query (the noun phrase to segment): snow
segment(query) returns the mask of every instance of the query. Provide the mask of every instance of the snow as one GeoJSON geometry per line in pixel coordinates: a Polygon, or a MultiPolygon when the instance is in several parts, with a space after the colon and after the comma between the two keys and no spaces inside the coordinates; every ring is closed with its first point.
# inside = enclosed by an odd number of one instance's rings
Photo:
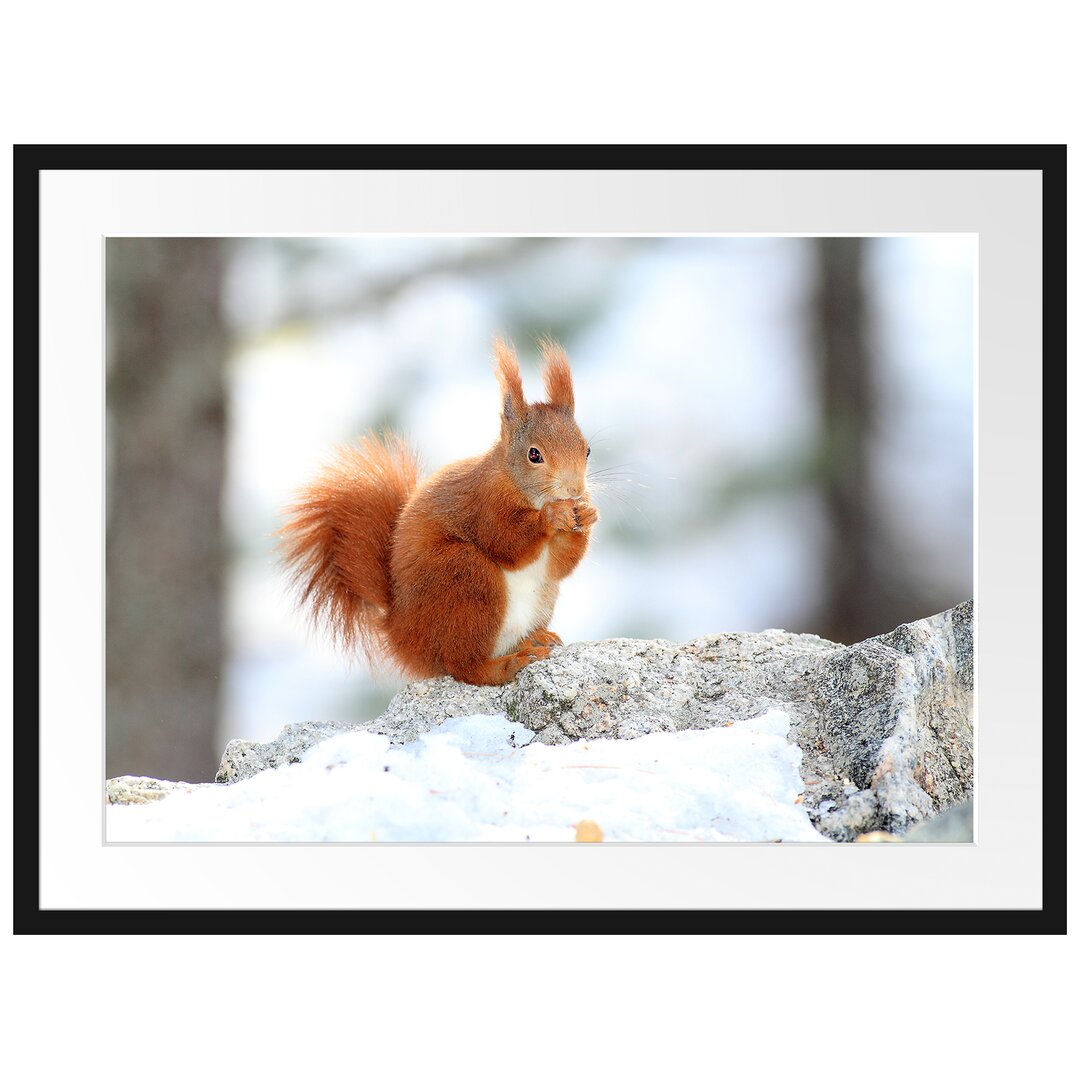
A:
{"type": "Polygon", "coordinates": [[[210,785],[178,790],[156,803],[108,806],[106,824],[109,842],[383,842],[573,842],[580,822],[596,822],[606,841],[823,841],[796,800],[802,789],[799,749],[786,741],[790,721],[783,711],[771,710],[760,717],[713,729],[651,734],[628,740],[602,739],[552,746],[531,742],[534,733],[501,715],[475,715],[450,719],[412,743],[395,747],[386,736],[358,730],[331,737],[307,751],[300,762],[266,771],[231,785],[210,785]]]}

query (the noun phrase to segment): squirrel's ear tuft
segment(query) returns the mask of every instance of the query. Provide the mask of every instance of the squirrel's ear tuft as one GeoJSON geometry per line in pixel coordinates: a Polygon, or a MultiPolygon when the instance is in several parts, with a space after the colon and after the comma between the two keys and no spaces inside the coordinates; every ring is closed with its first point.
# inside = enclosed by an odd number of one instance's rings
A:
{"type": "Polygon", "coordinates": [[[521,423],[525,418],[527,406],[524,396],[519,366],[513,346],[501,338],[495,338],[494,347],[495,370],[503,396],[502,420],[504,428],[511,428],[521,423]]]}
{"type": "Polygon", "coordinates": [[[542,338],[539,344],[544,361],[542,373],[550,404],[557,407],[564,408],[572,413],[574,408],[574,397],[572,377],[568,360],[562,347],[550,338],[542,338]]]}

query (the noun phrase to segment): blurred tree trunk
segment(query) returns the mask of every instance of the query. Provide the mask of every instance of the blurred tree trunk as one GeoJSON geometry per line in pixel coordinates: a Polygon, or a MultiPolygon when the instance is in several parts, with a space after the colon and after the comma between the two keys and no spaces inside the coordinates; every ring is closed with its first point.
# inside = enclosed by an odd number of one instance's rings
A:
{"type": "Polygon", "coordinates": [[[223,643],[223,539],[220,507],[224,465],[225,409],[223,370],[227,339],[221,304],[226,241],[215,239],[118,239],[107,240],[107,382],[106,689],[107,775],[138,774],[192,781],[212,780],[217,763],[214,740],[218,716],[223,643]]]}
{"type": "Polygon", "coordinates": [[[877,413],[872,355],[868,343],[867,308],[861,279],[867,244],[862,238],[820,238],[815,243],[819,283],[815,304],[819,385],[823,420],[825,460],[823,494],[829,530],[824,579],[826,592],[818,633],[831,640],[850,643],[892,629],[882,624],[882,599],[875,570],[875,546],[878,541],[869,465],[870,444],[877,413]]]}

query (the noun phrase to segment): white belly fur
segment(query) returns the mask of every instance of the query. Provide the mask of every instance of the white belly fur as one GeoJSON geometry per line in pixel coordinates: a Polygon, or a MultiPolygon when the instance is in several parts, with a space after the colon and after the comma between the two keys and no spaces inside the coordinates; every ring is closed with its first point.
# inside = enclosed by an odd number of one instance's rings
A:
{"type": "Polygon", "coordinates": [[[542,611],[547,574],[548,550],[546,545],[541,555],[532,563],[515,571],[503,571],[507,594],[507,608],[492,655],[497,656],[505,655],[526,633],[539,627],[539,617],[542,611]]]}

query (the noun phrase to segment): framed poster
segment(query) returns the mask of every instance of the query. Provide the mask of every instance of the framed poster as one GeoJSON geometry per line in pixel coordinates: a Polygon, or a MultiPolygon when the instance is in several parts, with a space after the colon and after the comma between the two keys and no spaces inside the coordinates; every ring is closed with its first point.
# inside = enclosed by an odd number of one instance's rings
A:
{"type": "MultiPolygon", "coordinates": [[[[597,914],[631,928],[643,914],[678,910],[687,929],[706,930],[714,913],[728,912],[748,930],[769,927],[777,910],[815,912],[815,928],[830,932],[880,926],[883,911],[896,931],[1049,931],[1063,925],[1063,898],[1043,883],[1045,827],[1061,820],[1043,776],[1041,529],[1042,368],[1035,360],[1064,328],[1063,243],[1048,225],[1063,208],[1063,147],[546,147],[541,168],[530,147],[20,147],[15,154],[19,264],[39,269],[18,282],[20,352],[40,355],[40,740],[17,733],[42,798],[35,866],[26,841],[17,913],[24,928],[78,929],[122,925],[134,928],[312,928],[304,912],[320,911],[319,928],[335,930],[356,910],[426,914],[431,931],[519,926],[526,912],[534,929],[595,929],[597,914]],[[498,259],[524,241],[570,253],[546,278],[563,321],[585,320],[583,296],[601,290],[611,247],[620,244],[620,267],[661,238],[660,271],[681,284],[667,291],[668,322],[634,322],[631,306],[594,333],[608,341],[621,324],[626,355],[634,332],[644,334],[653,358],[677,321],[707,320],[692,271],[678,259],[731,259],[727,287],[736,292],[750,262],[774,259],[780,279],[821,240],[889,239],[902,260],[905,241],[958,239],[944,257],[978,259],[970,303],[974,317],[972,578],[974,582],[976,844],[891,845],[722,843],[345,843],[207,843],[106,842],[101,809],[108,716],[86,723],[86,701],[105,702],[105,518],[108,502],[103,340],[106,253],[143,237],[188,243],[194,238],[244,238],[251,261],[274,240],[319,239],[307,249],[285,243],[286,258],[346,259],[361,241],[390,267],[409,265],[411,241],[427,240],[427,260],[498,259]],[[1016,356],[1029,357],[1018,380],[1016,356]]],[[[700,392],[669,356],[652,370],[641,357],[627,360],[623,374],[585,379],[596,400],[616,398],[620,407],[604,421],[649,429],[642,417],[672,393],[688,417],[683,436],[706,429],[716,389],[700,392]]],[[[751,401],[784,341],[746,343],[744,400],[751,401]]],[[[460,293],[433,301],[454,342],[475,336],[461,313],[480,301],[460,293]]],[[[770,426],[799,425],[793,405],[746,427],[733,455],[770,426]]],[[[315,269],[305,285],[308,305],[348,303],[315,269]]],[[[745,628],[759,630],[768,573],[745,597],[745,628]]],[[[768,538],[799,533],[772,521],[733,559],[736,569],[768,538]]],[[[637,292],[638,311],[662,289],[655,264],[637,292]]],[[[439,319],[424,313],[410,347],[438,335],[439,319]]],[[[260,450],[273,463],[276,442],[264,438],[260,450]]],[[[437,402],[414,415],[438,417],[437,402]]],[[[39,805],[32,789],[18,805],[39,805]]]]}

